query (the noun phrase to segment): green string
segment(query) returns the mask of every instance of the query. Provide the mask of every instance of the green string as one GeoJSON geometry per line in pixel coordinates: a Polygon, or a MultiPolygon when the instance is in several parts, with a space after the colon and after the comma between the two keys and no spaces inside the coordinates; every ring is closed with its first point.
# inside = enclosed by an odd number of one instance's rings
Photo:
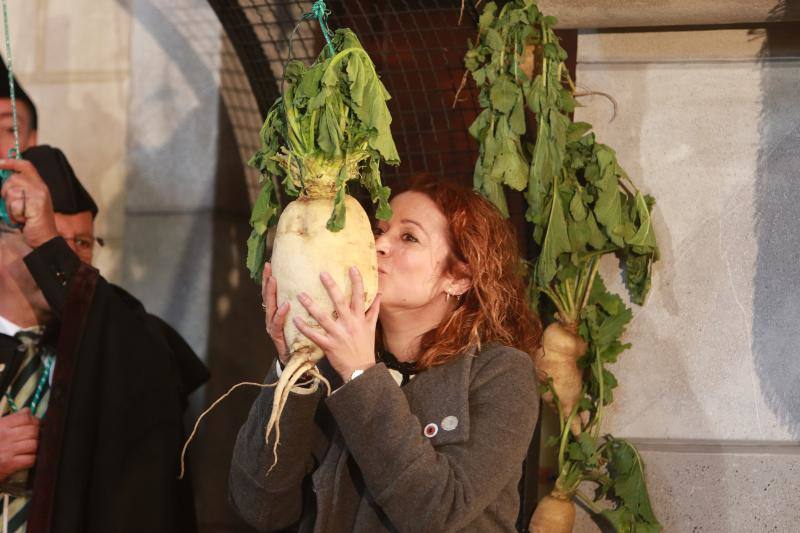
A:
{"type": "MultiPolygon", "coordinates": [[[[15,95],[15,88],[13,72],[13,66],[7,8],[7,0],[2,0],[5,38],[5,43],[7,52],[8,72],[8,78],[10,93],[10,97],[12,109],[12,120],[15,143],[14,152],[14,157],[20,159],[19,140],[16,100],[15,95]]],[[[12,157],[11,151],[8,156],[12,157]]]]}
{"type": "MultiPolygon", "coordinates": [[[[7,0],[2,0],[4,26],[8,65],[7,65],[12,113],[12,120],[15,143],[14,148],[9,149],[8,157],[20,159],[19,138],[17,112],[13,71],[13,66],[7,8],[7,0]]],[[[17,228],[19,226],[12,222],[8,213],[4,200],[0,197],[0,220],[9,226],[17,228]]],[[[0,171],[0,186],[11,176],[12,172],[4,169],[0,171]]]]}
{"type": "Polygon", "coordinates": [[[308,13],[304,14],[302,18],[305,20],[310,20],[316,18],[319,22],[323,34],[327,42],[331,55],[335,55],[335,50],[330,37],[332,33],[327,24],[327,19],[330,14],[330,10],[327,7],[324,0],[316,0],[308,13]]]}

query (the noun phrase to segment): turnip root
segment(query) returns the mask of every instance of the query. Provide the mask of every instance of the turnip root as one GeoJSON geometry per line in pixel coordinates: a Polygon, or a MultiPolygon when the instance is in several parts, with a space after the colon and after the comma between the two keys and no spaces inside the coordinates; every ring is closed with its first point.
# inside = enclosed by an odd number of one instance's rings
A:
{"type": "Polygon", "coordinates": [[[538,503],[529,525],[529,531],[532,533],[571,533],[574,525],[576,511],[574,503],[566,496],[560,493],[554,492],[546,496],[538,503]]]}
{"type": "MultiPolygon", "coordinates": [[[[583,386],[582,379],[582,371],[577,367],[577,362],[586,352],[587,344],[577,333],[577,329],[573,326],[554,322],[547,327],[543,334],[542,345],[535,354],[537,378],[542,383],[547,383],[548,378],[552,380],[552,392],[548,390],[542,397],[547,404],[556,409],[553,391],[561,407],[561,414],[564,420],[568,418],[580,400],[583,386]]],[[[576,415],[572,420],[571,431],[577,435],[581,430],[581,418],[576,415]]]]}
{"type": "Polygon", "coordinates": [[[323,356],[322,350],[298,330],[293,321],[294,316],[299,316],[311,327],[321,327],[297,301],[297,295],[304,291],[315,301],[318,307],[336,318],[333,304],[320,280],[320,273],[328,271],[349,302],[352,290],[349,274],[350,267],[357,267],[363,278],[365,307],[369,307],[378,292],[377,256],[371,225],[367,215],[358,202],[350,196],[345,197],[345,224],[342,230],[335,232],[327,230],[326,225],[333,207],[333,196],[315,198],[304,196],[288,205],[279,219],[271,257],[272,275],[276,280],[278,289],[277,304],[288,301],[292,304],[284,326],[284,333],[290,357],[277,383],[271,415],[266,427],[265,438],[268,442],[272,429],[277,429],[273,452],[277,456],[278,434],[277,424],[291,389],[307,372],[324,381],[314,367],[323,356]]]}
{"type": "Polygon", "coordinates": [[[519,69],[526,75],[529,80],[533,80],[536,66],[541,60],[541,47],[531,44],[526,44],[522,52],[517,58],[519,69]]]}

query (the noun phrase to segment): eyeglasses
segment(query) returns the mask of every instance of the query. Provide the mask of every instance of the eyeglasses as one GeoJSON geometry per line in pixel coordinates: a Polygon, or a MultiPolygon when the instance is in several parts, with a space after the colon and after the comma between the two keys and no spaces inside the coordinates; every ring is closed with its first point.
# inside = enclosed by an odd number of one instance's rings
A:
{"type": "Polygon", "coordinates": [[[103,238],[97,237],[75,236],[77,237],[63,237],[65,241],[74,243],[76,249],[82,252],[89,252],[93,250],[95,242],[100,246],[103,247],[105,243],[103,238]]]}

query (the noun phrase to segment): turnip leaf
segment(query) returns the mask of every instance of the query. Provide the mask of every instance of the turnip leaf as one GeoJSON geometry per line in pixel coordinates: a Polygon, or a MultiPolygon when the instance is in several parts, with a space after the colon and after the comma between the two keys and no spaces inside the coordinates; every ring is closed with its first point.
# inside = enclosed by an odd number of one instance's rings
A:
{"type": "Polygon", "coordinates": [[[559,255],[570,251],[571,247],[567,231],[563,207],[560,197],[557,195],[553,198],[548,225],[548,230],[545,236],[541,254],[539,259],[540,267],[538,271],[539,276],[538,283],[543,286],[547,285],[555,276],[557,268],[557,260],[559,255]]]}

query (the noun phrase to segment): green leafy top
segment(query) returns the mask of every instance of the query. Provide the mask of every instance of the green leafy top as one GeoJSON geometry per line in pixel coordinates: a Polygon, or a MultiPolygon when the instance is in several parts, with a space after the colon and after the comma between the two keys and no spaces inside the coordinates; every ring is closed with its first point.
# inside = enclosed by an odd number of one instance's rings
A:
{"type": "MultiPolygon", "coordinates": [[[[570,89],[574,85],[564,64],[567,55],[553,32],[555,18],[543,15],[532,0],[513,0],[499,10],[494,2],[487,4],[479,20],[479,36],[465,56],[465,64],[480,90],[479,103],[483,109],[470,128],[470,132],[479,142],[479,154],[474,173],[474,186],[508,214],[502,185],[525,192],[528,208],[525,217],[537,227],[533,236],[541,248],[535,279],[537,286],[545,287],[552,282],[560,268],[569,263],[579,269],[595,254],[617,253],[624,262],[627,286],[634,302],[642,304],[650,287],[650,265],[658,256],[655,235],[650,222],[650,213],[654,200],[638,191],[617,161],[615,152],[608,146],[597,143],[590,124],[572,121],[569,116],[577,104],[570,89]],[[536,117],[536,137],[534,145],[524,141],[527,128],[525,116],[526,109],[536,117]]],[[[575,308],[571,319],[576,320],[581,309],[575,308]]]]}
{"type": "Polygon", "coordinates": [[[339,29],[332,39],[334,54],[326,46],[312,65],[307,66],[298,61],[290,61],[285,68],[283,95],[275,101],[268,113],[261,131],[262,148],[252,157],[250,164],[261,171],[261,189],[254,206],[250,221],[253,230],[249,239],[247,265],[254,279],[260,279],[265,254],[267,229],[277,223],[279,212],[278,192],[274,180],[280,181],[286,193],[292,196],[302,195],[311,197],[328,196],[334,198],[334,207],[327,226],[330,231],[340,231],[345,225],[344,201],[347,181],[357,179],[369,192],[373,201],[378,203],[377,217],[385,220],[392,215],[387,201],[391,190],[381,184],[380,163],[399,164],[399,157],[390,131],[391,117],[386,102],[391,98],[377,75],[373,62],[350,29],[339,29]]]}

